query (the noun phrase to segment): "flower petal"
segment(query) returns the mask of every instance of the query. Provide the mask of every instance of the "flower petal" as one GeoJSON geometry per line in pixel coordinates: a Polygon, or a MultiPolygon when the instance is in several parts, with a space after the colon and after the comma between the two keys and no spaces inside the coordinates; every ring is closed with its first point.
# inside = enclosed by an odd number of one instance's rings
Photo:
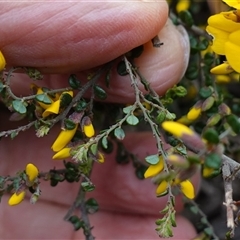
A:
{"type": "Polygon", "coordinates": [[[240,0],[221,0],[231,7],[233,7],[237,9],[240,9],[240,0]]]}
{"type": "Polygon", "coordinates": [[[60,109],[60,100],[58,100],[54,102],[50,105],[49,106],[43,113],[42,116],[44,118],[50,115],[51,114],[58,114],[60,109]]]}
{"type": "Polygon", "coordinates": [[[151,165],[150,165],[144,174],[144,177],[147,178],[152,177],[156,175],[162,171],[164,167],[164,162],[162,156],[159,157],[159,162],[157,164],[151,165]]]}
{"type": "Polygon", "coordinates": [[[68,148],[64,148],[57,152],[52,158],[52,159],[57,160],[65,159],[71,156],[70,154],[71,148],[67,147],[68,148]]]}
{"type": "Polygon", "coordinates": [[[22,202],[25,196],[26,192],[24,191],[23,191],[18,194],[14,193],[10,198],[8,201],[8,203],[11,207],[12,206],[16,205],[22,202]]]}
{"type": "Polygon", "coordinates": [[[25,171],[27,175],[30,182],[33,182],[37,177],[39,173],[38,169],[34,164],[30,163],[26,165],[26,167],[25,171]]]}
{"type": "Polygon", "coordinates": [[[193,136],[195,134],[193,130],[192,130],[188,127],[180,123],[171,121],[166,121],[162,123],[162,125],[163,129],[164,129],[170,133],[178,137],[180,137],[184,135],[185,133],[185,135],[189,135],[193,136]]]}
{"type": "Polygon", "coordinates": [[[184,180],[186,181],[182,181],[180,184],[181,190],[182,192],[187,198],[192,199],[195,197],[195,193],[194,188],[192,184],[189,180],[184,180]]]}
{"type": "Polygon", "coordinates": [[[226,57],[228,61],[231,66],[235,71],[240,73],[240,46],[239,42],[240,36],[240,30],[234,32],[229,35],[229,40],[225,43],[225,47],[226,57]]]}
{"type": "Polygon", "coordinates": [[[168,182],[164,180],[159,184],[159,185],[156,190],[156,194],[159,195],[160,195],[167,191],[168,186],[168,182]]]}
{"type": "Polygon", "coordinates": [[[51,147],[54,152],[59,152],[61,150],[68,144],[75,134],[77,130],[78,126],[78,124],[76,124],[75,128],[71,130],[62,130],[53,144],[52,147],[51,147]]]}
{"type": "Polygon", "coordinates": [[[6,61],[1,51],[0,52],[0,71],[1,71],[5,68],[6,64],[6,61]]]}

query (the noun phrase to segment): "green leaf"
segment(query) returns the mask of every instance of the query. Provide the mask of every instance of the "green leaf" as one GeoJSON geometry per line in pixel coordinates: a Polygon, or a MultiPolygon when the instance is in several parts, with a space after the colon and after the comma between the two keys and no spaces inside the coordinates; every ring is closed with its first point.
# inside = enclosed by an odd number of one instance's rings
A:
{"type": "Polygon", "coordinates": [[[63,93],[61,96],[60,103],[60,107],[66,107],[70,104],[72,100],[72,96],[68,93],[63,93]]]}
{"type": "Polygon", "coordinates": [[[199,92],[200,96],[205,99],[211,96],[213,92],[211,88],[207,87],[202,87],[199,92]]]}
{"type": "Polygon", "coordinates": [[[70,87],[74,89],[79,89],[81,87],[81,83],[80,82],[77,78],[75,74],[71,74],[68,80],[70,87]]]}
{"type": "Polygon", "coordinates": [[[114,134],[117,139],[122,140],[125,138],[125,133],[123,129],[119,127],[114,130],[114,134]]]}
{"type": "Polygon", "coordinates": [[[218,132],[214,129],[212,128],[208,128],[203,134],[203,138],[207,140],[209,142],[214,144],[218,144],[219,142],[219,136],[218,132]]]}
{"type": "Polygon", "coordinates": [[[239,134],[240,132],[240,123],[236,115],[230,114],[232,115],[227,116],[226,118],[227,122],[231,127],[233,131],[237,134],[239,134]]]}
{"type": "Polygon", "coordinates": [[[213,234],[213,229],[210,227],[207,227],[206,229],[205,227],[203,231],[207,234],[205,235],[212,236],[213,234]]]}
{"type": "Polygon", "coordinates": [[[81,186],[85,192],[89,192],[94,190],[95,188],[95,187],[91,182],[85,181],[87,182],[83,182],[82,181],[81,186]]]}
{"type": "Polygon", "coordinates": [[[144,47],[145,46],[141,45],[133,49],[129,52],[126,54],[130,56],[129,57],[133,58],[137,58],[143,53],[144,47]]]}
{"type": "Polygon", "coordinates": [[[142,180],[145,179],[144,176],[145,171],[146,173],[147,167],[143,166],[140,166],[135,169],[135,173],[138,179],[142,180]]]}
{"type": "Polygon", "coordinates": [[[165,120],[166,116],[166,112],[164,111],[160,111],[158,114],[157,118],[156,119],[156,123],[159,124],[160,124],[165,120]]]}
{"type": "Polygon", "coordinates": [[[128,75],[128,74],[125,63],[124,61],[120,61],[117,66],[117,73],[121,76],[123,76],[128,75]]]}
{"type": "Polygon", "coordinates": [[[189,65],[189,68],[188,66],[187,70],[185,74],[185,77],[190,80],[194,80],[198,77],[199,73],[199,68],[195,65],[189,65]]]}
{"type": "Polygon", "coordinates": [[[93,155],[96,155],[98,151],[98,145],[95,143],[96,144],[92,144],[90,147],[90,149],[93,155]]]}
{"type": "Polygon", "coordinates": [[[178,226],[176,225],[175,212],[173,212],[170,214],[170,218],[172,226],[174,227],[178,226]]]}
{"type": "Polygon", "coordinates": [[[11,139],[13,139],[20,133],[17,131],[13,131],[10,136],[11,136],[11,139]]]}
{"type": "Polygon", "coordinates": [[[102,139],[101,143],[103,148],[106,149],[108,148],[108,143],[107,136],[104,136],[102,139]]]}
{"type": "Polygon", "coordinates": [[[45,93],[41,93],[43,94],[37,94],[35,97],[36,100],[45,104],[49,104],[49,106],[52,102],[48,95],[45,93]]]}
{"type": "Polygon", "coordinates": [[[107,94],[106,91],[99,86],[97,85],[95,85],[94,88],[94,92],[97,97],[102,100],[105,100],[107,98],[107,94]]]}
{"type": "Polygon", "coordinates": [[[84,223],[78,216],[74,215],[70,217],[68,221],[72,223],[75,231],[79,230],[80,228],[84,227],[84,223]]]}
{"type": "Polygon", "coordinates": [[[80,100],[82,101],[78,101],[75,106],[74,109],[76,112],[82,112],[87,106],[87,102],[86,104],[85,100],[80,100]]]}
{"type": "Polygon", "coordinates": [[[67,130],[73,130],[76,126],[76,125],[72,120],[68,119],[64,119],[64,125],[67,130]]]}
{"type": "Polygon", "coordinates": [[[13,102],[12,100],[12,105],[14,110],[19,113],[21,114],[25,114],[27,111],[25,104],[25,103],[20,100],[14,100],[13,102]]]}
{"type": "Polygon", "coordinates": [[[186,27],[191,27],[194,23],[194,21],[190,12],[186,10],[183,10],[185,11],[181,11],[179,14],[179,18],[188,26],[186,27]]]}
{"type": "Polygon", "coordinates": [[[89,198],[91,199],[88,199],[85,203],[86,208],[88,212],[88,213],[92,214],[98,211],[99,210],[99,206],[97,202],[94,198],[89,198]]]}
{"type": "Polygon", "coordinates": [[[0,94],[5,87],[1,81],[0,84],[0,94]]]}
{"type": "Polygon", "coordinates": [[[206,39],[201,39],[203,40],[199,40],[197,47],[199,51],[201,51],[206,50],[209,44],[209,41],[206,39]]]}
{"type": "Polygon", "coordinates": [[[174,91],[177,96],[179,97],[183,97],[187,95],[187,89],[185,87],[181,86],[177,86],[175,89],[175,91],[174,91]]]}
{"type": "Polygon", "coordinates": [[[159,161],[159,155],[155,154],[157,155],[150,155],[145,158],[146,162],[152,165],[154,165],[158,163],[159,161]]]}
{"type": "Polygon", "coordinates": [[[196,206],[191,206],[190,209],[191,212],[195,214],[195,215],[199,213],[199,208],[196,206]]]}
{"type": "Polygon", "coordinates": [[[123,107],[123,112],[126,114],[130,113],[133,109],[133,106],[131,105],[129,106],[128,106],[124,108],[123,107]]]}
{"type": "Polygon", "coordinates": [[[139,119],[135,116],[134,115],[130,115],[126,120],[129,125],[137,125],[139,123],[139,119]]]}
{"type": "Polygon", "coordinates": [[[204,165],[210,168],[217,169],[219,169],[221,167],[222,161],[219,155],[215,153],[211,153],[207,155],[205,159],[204,165]]]}

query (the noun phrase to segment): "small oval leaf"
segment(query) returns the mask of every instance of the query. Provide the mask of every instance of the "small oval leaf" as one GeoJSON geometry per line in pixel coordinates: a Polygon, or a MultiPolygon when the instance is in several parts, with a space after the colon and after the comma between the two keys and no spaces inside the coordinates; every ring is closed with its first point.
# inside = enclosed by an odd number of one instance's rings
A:
{"type": "Polygon", "coordinates": [[[105,100],[107,98],[107,94],[106,91],[99,86],[95,85],[94,88],[94,92],[97,97],[102,100],[105,100]]]}
{"type": "Polygon", "coordinates": [[[116,128],[114,131],[114,134],[117,139],[122,140],[125,138],[125,133],[123,129],[119,127],[120,128],[116,128]]]}
{"type": "Polygon", "coordinates": [[[35,98],[36,100],[45,104],[49,104],[49,106],[52,102],[48,95],[45,93],[41,93],[43,94],[37,94],[35,98]]]}
{"type": "Polygon", "coordinates": [[[25,104],[25,103],[20,100],[14,100],[13,102],[12,100],[12,105],[14,110],[19,113],[21,114],[25,114],[27,111],[25,104]]]}
{"type": "Polygon", "coordinates": [[[130,115],[126,120],[129,125],[137,125],[139,123],[139,119],[135,116],[134,115],[130,115]]]}

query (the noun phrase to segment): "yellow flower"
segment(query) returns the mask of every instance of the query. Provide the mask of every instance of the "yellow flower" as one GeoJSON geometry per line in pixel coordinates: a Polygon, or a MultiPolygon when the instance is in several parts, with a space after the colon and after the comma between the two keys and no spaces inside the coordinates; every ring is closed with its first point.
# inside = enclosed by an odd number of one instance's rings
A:
{"type": "Polygon", "coordinates": [[[190,5],[190,0],[179,0],[176,6],[176,9],[178,13],[181,11],[183,11],[189,9],[190,5]]]}
{"type": "Polygon", "coordinates": [[[229,83],[231,80],[231,78],[229,76],[225,75],[217,75],[216,78],[216,83],[223,84],[229,83]]]}
{"type": "Polygon", "coordinates": [[[61,99],[64,94],[69,94],[72,98],[73,96],[73,91],[65,91],[67,92],[62,92],[62,93],[59,98],[55,101],[53,101],[50,105],[49,104],[47,108],[44,109],[47,109],[43,112],[42,117],[44,118],[50,115],[51,114],[58,114],[60,110],[61,104],[61,99]]]}
{"type": "Polygon", "coordinates": [[[233,13],[235,12],[232,11],[228,11],[230,12],[222,12],[222,13],[211,16],[208,20],[208,25],[206,29],[209,34],[213,36],[213,39],[212,50],[216,53],[220,55],[226,55],[226,58],[231,67],[237,72],[240,72],[240,67],[239,63],[240,59],[240,46],[239,42],[240,34],[240,22],[237,22],[233,21],[232,17],[228,17],[233,13]]]}
{"type": "Polygon", "coordinates": [[[223,0],[223,2],[224,2],[231,7],[238,9],[240,9],[240,0],[223,0]]]}
{"type": "Polygon", "coordinates": [[[83,117],[83,118],[81,122],[82,130],[88,138],[90,138],[94,136],[95,132],[94,128],[90,119],[88,116],[87,116],[83,117]]]}
{"type": "Polygon", "coordinates": [[[213,74],[228,74],[234,71],[230,65],[229,66],[228,62],[225,62],[211,69],[210,72],[213,74]]]}
{"type": "Polygon", "coordinates": [[[211,176],[215,170],[215,169],[207,167],[204,167],[203,170],[203,177],[205,177],[206,178],[211,176]]]}
{"type": "Polygon", "coordinates": [[[29,182],[33,182],[38,176],[39,172],[37,168],[34,164],[30,163],[26,165],[25,171],[28,177],[29,182]]]}
{"type": "Polygon", "coordinates": [[[164,161],[162,156],[159,156],[159,162],[156,164],[154,164],[150,165],[144,174],[144,177],[147,178],[155,176],[163,170],[164,166],[164,161]]]}
{"type": "Polygon", "coordinates": [[[194,108],[193,106],[187,114],[187,118],[192,121],[196,120],[197,119],[198,119],[201,114],[202,110],[201,112],[201,107],[198,107],[198,108],[194,106],[194,108]]]}
{"type": "Polygon", "coordinates": [[[193,121],[188,119],[187,115],[185,115],[183,116],[176,121],[177,122],[184,125],[189,126],[191,124],[192,124],[193,121]]]}
{"type": "Polygon", "coordinates": [[[78,126],[78,124],[76,124],[75,128],[71,130],[62,130],[53,144],[52,147],[51,147],[54,152],[59,152],[61,150],[68,144],[75,134],[77,130],[78,126]]]}
{"type": "Polygon", "coordinates": [[[71,148],[67,147],[65,148],[64,148],[57,152],[52,158],[52,159],[56,160],[63,159],[67,158],[71,156],[70,152],[71,150],[71,148]]]}
{"type": "Polygon", "coordinates": [[[98,162],[100,163],[104,163],[105,159],[103,154],[99,152],[98,155],[98,162]]]}
{"type": "Polygon", "coordinates": [[[184,135],[188,135],[193,136],[195,134],[193,130],[192,130],[188,127],[180,123],[171,121],[166,121],[162,123],[162,125],[163,129],[164,129],[177,137],[182,137],[184,135]]]}
{"type": "Polygon", "coordinates": [[[192,184],[189,180],[185,180],[185,181],[180,182],[180,187],[182,192],[187,198],[192,199],[195,197],[195,193],[194,188],[192,184]]]}
{"type": "Polygon", "coordinates": [[[16,205],[22,202],[25,196],[26,192],[24,191],[20,192],[19,194],[15,193],[12,195],[8,201],[8,203],[11,207],[12,206],[16,205]]]}
{"type": "Polygon", "coordinates": [[[5,68],[6,64],[6,61],[1,51],[0,52],[0,71],[1,71],[5,68]]]}
{"type": "Polygon", "coordinates": [[[156,194],[159,195],[160,195],[167,191],[168,186],[168,182],[164,180],[158,185],[158,186],[156,190],[156,194]]]}

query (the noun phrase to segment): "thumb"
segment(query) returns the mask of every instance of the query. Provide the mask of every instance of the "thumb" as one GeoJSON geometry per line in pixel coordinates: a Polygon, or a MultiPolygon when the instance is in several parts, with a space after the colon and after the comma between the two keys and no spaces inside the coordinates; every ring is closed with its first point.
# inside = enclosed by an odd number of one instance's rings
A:
{"type": "Polygon", "coordinates": [[[132,2],[91,2],[80,1],[73,3],[65,2],[57,3],[53,2],[37,3],[1,3],[0,12],[0,19],[1,23],[0,30],[1,34],[0,47],[7,61],[7,67],[16,66],[26,66],[38,68],[42,73],[53,73],[74,72],[94,67],[103,64],[140,45],[146,42],[155,36],[165,24],[168,12],[166,2],[162,1],[154,3],[132,2]]]}

